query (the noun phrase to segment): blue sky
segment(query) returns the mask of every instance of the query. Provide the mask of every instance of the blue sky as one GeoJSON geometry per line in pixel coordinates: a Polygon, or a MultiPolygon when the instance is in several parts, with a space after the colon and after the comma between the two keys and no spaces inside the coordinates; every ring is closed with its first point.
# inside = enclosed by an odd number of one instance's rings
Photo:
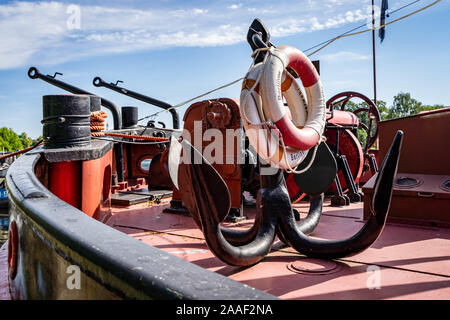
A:
{"type": "MultiPolygon", "coordinates": [[[[60,79],[107,98],[120,106],[138,105],[140,117],[158,111],[156,108],[103,88],[94,88],[91,80],[98,75],[108,82],[124,80],[123,86],[171,103],[176,104],[245,75],[251,62],[250,49],[245,40],[247,28],[255,17],[261,18],[272,33],[272,43],[291,45],[303,50],[366,22],[368,0],[361,0],[233,1],[145,1],[141,0],[79,1],[1,1],[0,3],[0,127],[7,126],[19,133],[24,131],[34,138],[41,135],[42,95],[65,93],[42,81],[29,79],[26,74],[30,66],[37,66],[43,74],[52,74],[57,71],[64,74],[60,79]],[[79,28],[72,16],[71,5],[77,5],[80,9],[79,28]]],[[[387,27],[385,40],[382,44],[377,37],[377,60],[378,98],[391,103],[393,96],[399,92],[410,92],[414,98],[427,104],[450,104],[449,60],[450,4],[448,0],[443,0],[435,6],[407,19],[387,27]]],[[[311,58],[321,60],[321,75],[326,98],[343,91],[357,91],[372,97],[371,32],[339,40],[311,58]]],[[[237,84],[207,97],[238,97],[241,85],[237,84]]],[[[387,21],[397,18],[432,2],[432,0],[423,0],[391,16],[387,21]]],[[[389,9],[394,10],[413,0],[389,0],[389,9]]],[[[169,114],[163,113],[160,119],[171,125],[169,114]]],[[[186,106],[179,109],[181,115],[186,110],[186,106]]]]}

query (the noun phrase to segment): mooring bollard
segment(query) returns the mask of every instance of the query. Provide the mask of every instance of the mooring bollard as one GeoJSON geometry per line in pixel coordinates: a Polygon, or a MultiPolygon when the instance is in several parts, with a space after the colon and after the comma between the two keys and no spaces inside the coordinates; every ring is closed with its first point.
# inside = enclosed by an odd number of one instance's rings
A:
{"type": "Polygon", "coordinates": [[[122,120],[122,128],[125,129],[133,129],[138,127],[138,108],[133,106],[124,106],[121,108],[122,120]]]}
{"type": "Polygon", "coordinates": [[[88,95],[45,95],[43,99],[43,130],[44,148],[51,148],[81,147],[89,145],[91,141],[90,118],[90,110],[91,100],[88,95]]]}

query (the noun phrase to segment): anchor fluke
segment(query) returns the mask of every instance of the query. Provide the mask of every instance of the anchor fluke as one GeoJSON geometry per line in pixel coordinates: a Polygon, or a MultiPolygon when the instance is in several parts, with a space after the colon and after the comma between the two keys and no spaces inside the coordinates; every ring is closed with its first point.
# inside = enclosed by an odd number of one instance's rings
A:
{"type": "Polygon", "coordinates": [[[361,230],[351,237],[343,240],[331,241],[311,238],[302,233],[296,226],[293,216],[290,212],[286,211],[280,219],[279,230],[292,247],[301,253],[311,257],[331,259],[354,255],[368,248],[374,243],[381,233],[385,225],[389,210],[392,193],[392,189],[398,165],[403,137],[403,131],[398,131],[388,152],[385,157],[378,174],[375,184],[373,200],[371,204],[371,210],[372,214],[361,230]]]}

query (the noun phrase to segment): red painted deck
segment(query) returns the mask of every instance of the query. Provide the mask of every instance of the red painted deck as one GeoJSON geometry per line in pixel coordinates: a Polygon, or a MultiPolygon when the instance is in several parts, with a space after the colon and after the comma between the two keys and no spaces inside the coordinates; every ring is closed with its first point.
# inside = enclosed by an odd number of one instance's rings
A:
{"type": "MultiPolygon", "coordinates": [[[[159,248],[179,257],[203,267],[285,299],[450,299],[450,229],[392,224],[387,224],[381,236],[370,249],[355,256],[335,261],[308,259],[288,247],[284,247],[280,242],[276,242],[271,253],[261,263],[248,268],[228,266],[213,256],[207,247],[202,234],[195,226],[191,218],[162,212],[163,208],[168,207],[168,202],[157,206],[137,205],[127,208],[115,208],[114,213],[107,224],[139,240],[159,248]]],[[[319,225],[313,235],[320,238],[338,239],[351,235],[362,226],[362,203],[340,208],[331,208],[327,202],[319,225]]],[[[0,250],[0,299],[10,299],[6,280],[7,272],[6,262],[7,256],[7,243],[0,250]]],[[[303,203],[295,205],[302,215],[306,214],[308,204],[303,203]]],[[[251,219],[235,225],[235,227],[249,227],[252,223],[251,219]]],[[[246,208],[245,214],[253,217],[253,210],[246,208]]]]}
{"type": "MultiPolygon", "coordinates": [[[[335,261],[308,259],[277,241],[272,251],[261,263],[248,268],[228,266],[216,258],[208,249],[201,233],[194,224],[192,218],[160,212],[169,204],[164,204],[154,207],[137,205],[127,210],[115,209],[114,214],[107,224],[138,239],[205,268],[257,288],[284,299],[450,299],[450,229],[404,225],[388,224],[380,237],[371,248],[355,256],[335,261]]],[[[337,239],[349,236],[361,228],[363,211],[361,203],[342,208],[333,208],[327,202],[319,225],[313,235],[319,238],[337,239]]],[[[303,215],[307,213],[308,203],[302,203],[296,206],[303,215]]],[[[247,227],[252,225],[252,220],[246,220],[236,226],[247,227]]],[[[245,214],[253,215],[252,209],[246,209],[245,214]]]]}

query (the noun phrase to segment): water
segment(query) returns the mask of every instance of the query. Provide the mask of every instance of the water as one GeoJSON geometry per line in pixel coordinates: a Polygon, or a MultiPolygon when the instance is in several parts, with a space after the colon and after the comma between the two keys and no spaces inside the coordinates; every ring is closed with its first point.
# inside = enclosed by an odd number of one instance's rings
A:
{"type": "Polygon", "coordinates": [[[9,217],[7,214],[7,210],[4,210],[0,209],[0,246],[2,246],[5,241],[6,241],[8,237],[9,217]]]}
{"type": "Polygon", "coordinates": [[[8,166],[5,164],[0,165],[0,248],[8,238],[9,218],[7,206],[7,200],[8,196],[7,192],[5,188],[5,180],[6,170],[8,166]]]}

